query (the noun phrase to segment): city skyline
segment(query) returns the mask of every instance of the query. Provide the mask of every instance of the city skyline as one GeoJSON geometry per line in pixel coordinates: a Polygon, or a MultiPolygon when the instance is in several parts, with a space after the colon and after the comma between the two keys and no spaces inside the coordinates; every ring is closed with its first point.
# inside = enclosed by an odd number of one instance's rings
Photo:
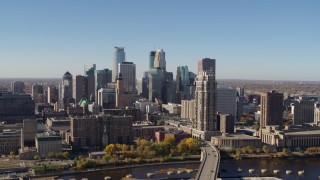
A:
{"type": "Polygon", "coordinates": [[[218,2],[214,1],[194,2],[190,1],[178,2],[165,1],[157,3],[147,1],[131,2],[107,2],[101,1],[87,2],[83,1],[51,2],[34,1],[30,2],[18,1],[0,1],[0,22],[4,28],[0,28],[0,60],[6,65],[0,67],[0,78],[7,78],[60,78],[67,70],[74,75],[83,75],[83,64],[97,64],[97,69],[112,68],[114,46],[125,47],[126,61],[135,63],[137,68],[137,78],[142,78],[143,72],[148,70],[149,52],[158,49],[163,49],[166,53],[167,71],[175,74],[177,66],[187,65],[190,71],[196,73],[196,63],[199,58],[217,58],[217,79],[238,79],[319,81],[315,74],[319,61],[320,53],[317,49],[320,44],[320,38],[318,34],[320,27],[318,10],[320,2],[311,0],[306,2],[292,1],[258,1],[247,0],[242,2],[230,1],[218,2]]]}

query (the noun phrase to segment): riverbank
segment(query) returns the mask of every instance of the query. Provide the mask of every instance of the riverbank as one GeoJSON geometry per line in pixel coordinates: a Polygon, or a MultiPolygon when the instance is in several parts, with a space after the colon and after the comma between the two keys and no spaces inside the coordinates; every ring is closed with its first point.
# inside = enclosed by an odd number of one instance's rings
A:
{"type": "Polygon", "coordinates": [[[166,165],[183,164],[187,164],[185,163],[192,164],[196,164],[200,163],[200,159],[199,161],[194,161],[186,161],[168,162],[163,162],[147,164],[135,165],[129,165],[117,167],[110,167],[93,169],[79,170],[75,170],[72,172],[57,172],[48,174],[44,174],[40,175],[30,176],[30,178],[45,178],[50,177],[65,176],[76,175],[74,174],[80,175],[78,174],[92,173],[105,171],[116,170],[127,169],[131,169],[145,167],[149,167],[162,165],[166,165]]]}
{"type": "Polygon", "coordinates": [[[280,159],[284,159],[301,158],[313,158],[320,157],[320,153],[312,154],[307,153],[293,152],[293,153],[289,155],[285,155],[279,152],[278,153],[268,154],[242,154],[238,156],[231,155],[226,153],[222,153],[221,158],[222,159],[273,159],[271,158],[280,159]]]}

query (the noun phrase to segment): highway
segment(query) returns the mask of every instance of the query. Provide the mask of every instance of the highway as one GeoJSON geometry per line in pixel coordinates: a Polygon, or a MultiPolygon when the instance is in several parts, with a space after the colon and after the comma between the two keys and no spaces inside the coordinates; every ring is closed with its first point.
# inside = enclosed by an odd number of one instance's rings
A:
{"type": "Polygon", "coordinates": [[[210,144],[211,143],[206,143],[202,148],[202,161],[200,165],[198,173],[196,175],[195,180],[212,180],[217,179],[218,174],[219,170],[220,158],[220,153],[218,149],[210,144]]]}

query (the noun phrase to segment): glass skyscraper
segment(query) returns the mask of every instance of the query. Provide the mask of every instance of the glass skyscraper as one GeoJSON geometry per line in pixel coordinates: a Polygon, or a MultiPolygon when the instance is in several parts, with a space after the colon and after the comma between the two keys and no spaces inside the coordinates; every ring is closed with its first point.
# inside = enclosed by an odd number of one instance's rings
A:
{"type": "Polygon", "coordinates": [[[125,56],[124,47],[115,47],[114,55],[113,60],[112,78],[112,82],[116,82],[116,81],[118,74],[118,64],[125,61],[125,56]]]}

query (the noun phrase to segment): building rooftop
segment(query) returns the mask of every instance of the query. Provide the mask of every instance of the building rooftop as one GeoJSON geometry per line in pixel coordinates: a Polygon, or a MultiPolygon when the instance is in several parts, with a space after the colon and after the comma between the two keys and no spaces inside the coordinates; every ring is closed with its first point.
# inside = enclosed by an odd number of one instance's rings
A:
{"type": "Polygon", "coordinates": [[[243,134],[224,134],[226,135],[218,136],[214,136],[211,138],[224,139],[245,139],[249,140],[260,139],[256,137],[243,134]]]}
{"type": "Polygon", "coordinates": [[[316,130],[304,130],[292,132],[285,132],[285,135],[320,135],[320,129],[316,130]]]}

